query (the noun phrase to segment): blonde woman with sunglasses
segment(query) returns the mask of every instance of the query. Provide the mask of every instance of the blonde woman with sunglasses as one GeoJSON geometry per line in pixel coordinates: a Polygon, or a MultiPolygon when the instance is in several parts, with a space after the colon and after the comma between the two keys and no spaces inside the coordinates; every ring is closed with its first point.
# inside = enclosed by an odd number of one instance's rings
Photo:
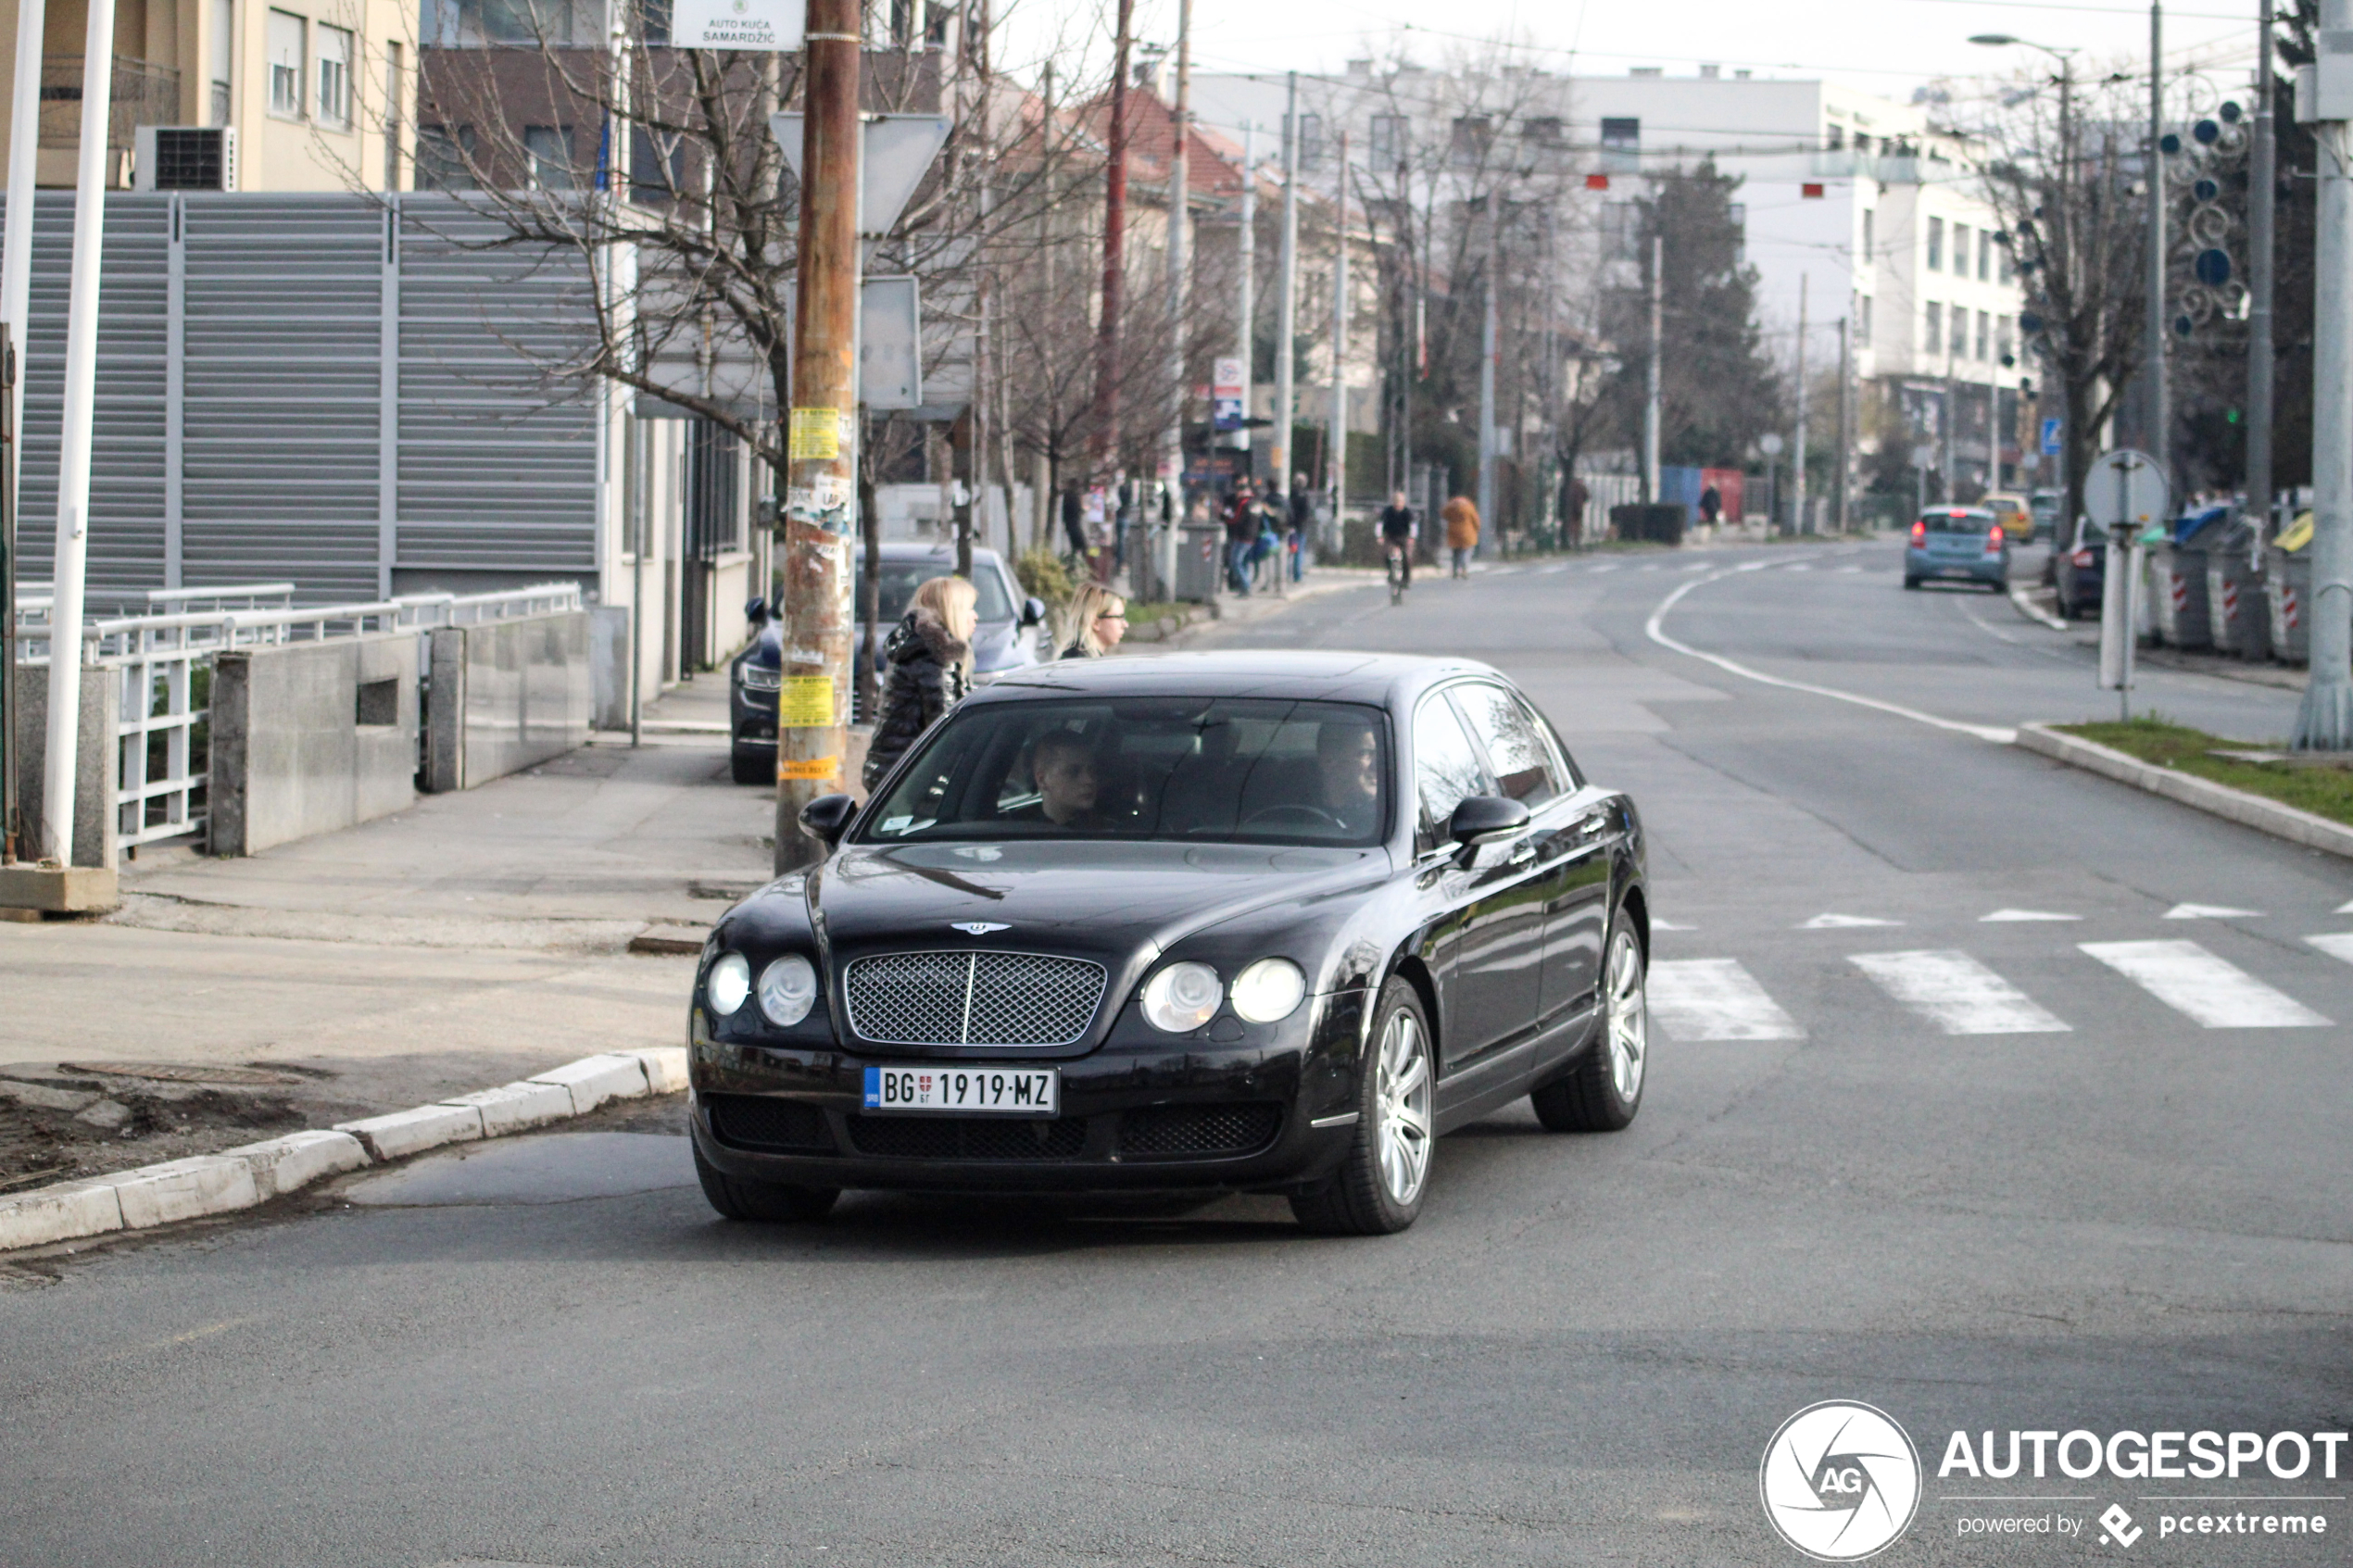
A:
{"type": "Polygon", "coordinates": [[[1101,657],[1122,642],[1127,626],[1126,600],[1095,582],[1087,582],[1076,589],[1064,612],[1062,659],[1101,657]]]}

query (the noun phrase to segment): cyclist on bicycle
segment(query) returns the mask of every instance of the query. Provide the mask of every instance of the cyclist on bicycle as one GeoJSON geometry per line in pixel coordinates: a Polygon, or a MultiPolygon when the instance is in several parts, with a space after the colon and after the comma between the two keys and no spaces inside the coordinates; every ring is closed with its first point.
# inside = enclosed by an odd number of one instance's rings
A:
{"type": "Polygon", "coordinates": [[[1407,505],[1405,492],[1392,492],[1390,503],[1380,514],[1380,527],[1384,557],[1398,571],[1401,587],[1410,587],[1412,561],[1418,514],[1407,505]]]}

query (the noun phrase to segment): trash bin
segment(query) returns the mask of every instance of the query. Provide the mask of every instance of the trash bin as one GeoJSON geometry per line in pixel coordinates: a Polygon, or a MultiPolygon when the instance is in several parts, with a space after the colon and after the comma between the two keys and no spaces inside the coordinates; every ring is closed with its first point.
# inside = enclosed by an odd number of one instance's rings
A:
{"type": "Polygon", "coordinates": [[[1176,556],[1175,596],[1177,599],[1205,603],[1214,598],[1224,583],[1223,549],[1226,534],[1223,525],[1213,523],[1188,523],[1180,526],[1176,556]]]}
{"type": "Polygon", "coordinates": [[[2270,619],[2261,564],[2253,558],[2253,533],[2244,519],[2232,521],[2208,547],[2207,595],[2210,643],[2219,651],[2249,660],[2267,658],[2271,649],[2270,619]]]}
{"type": "Polygon", "coordinates": [[[2287,551],[2275,544],[2267,549],[2265,580],[2272,657],[2287,664],[2309,664],[2309,629],[2305,621],[2310,595],[2310,562],[2308,551],[2287,551]]]}
{"type": "Polygon", "coordinates": [[[2209,543],[2230,510],[2227,507],[2210,507],[2177,517],[2166,539],[2150,551],[2151,619],[2158,642],[2183,650],[2211,646],[2208,578],[2209,543]]]}

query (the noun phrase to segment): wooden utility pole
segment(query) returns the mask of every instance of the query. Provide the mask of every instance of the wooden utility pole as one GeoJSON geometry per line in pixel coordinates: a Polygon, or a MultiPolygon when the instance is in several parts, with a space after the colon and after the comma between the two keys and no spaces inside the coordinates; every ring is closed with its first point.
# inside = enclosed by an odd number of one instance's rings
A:
{"type": "Polygon", "coordinates": [[[812,799],[843,789],[851,660],[851,541],[857,526],[855,336],[858,286],[861,31],[860,0],[807,0],[801,202],[785,537],[786,612],[777,749],[778,778],[774,861],[778,872],[816,862],[824,849],[798,828],[798,814],[812,799]]]}
{"type": "Polygon", "coordinates": [[[1119,408],[1118,381],[1120,322],[1124,270],[1124,233],[1127,177],[1127,95],[1130,61],[1133,0],[1117,0],[1114,74],[1111,91],[1101,316],[1098,328],[1097,401],[1097,437],[1099,467],[1116,463],[1119,445],[1119,408]]]}

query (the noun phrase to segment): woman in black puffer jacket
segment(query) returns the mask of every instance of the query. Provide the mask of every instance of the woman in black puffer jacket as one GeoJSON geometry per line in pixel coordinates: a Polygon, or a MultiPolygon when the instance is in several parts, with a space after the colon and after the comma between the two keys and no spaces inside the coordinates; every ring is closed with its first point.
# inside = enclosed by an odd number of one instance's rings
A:
{"type": "Polygon", "coordinates": [[[969,581],[952,576],[930,579],[916,588],[907,613],[884,644],[888,670],[862,773],[864,786],[871,792],[911,746],[971,689],[972,640],[976,629],[976,590],[969,581]]]}

